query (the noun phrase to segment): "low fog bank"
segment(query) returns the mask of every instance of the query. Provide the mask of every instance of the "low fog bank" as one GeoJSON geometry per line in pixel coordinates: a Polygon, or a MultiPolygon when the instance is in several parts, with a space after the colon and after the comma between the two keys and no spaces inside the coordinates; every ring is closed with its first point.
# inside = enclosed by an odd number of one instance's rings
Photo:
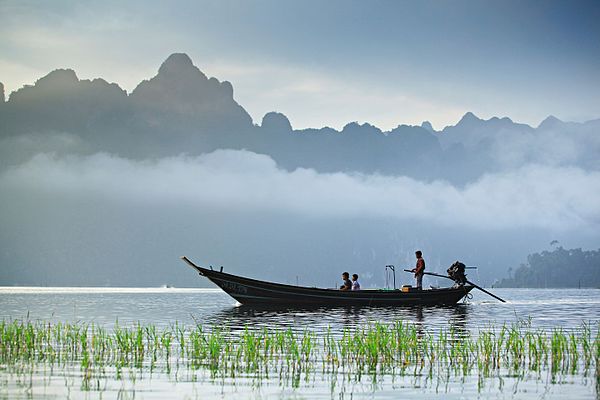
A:
{"type": "MultiPolygon", "coordinates": [[[[462,187],[443,181],[426,182],[407,177],[351,173],[320,173],[312,169],[283,170],[271,157],[247,151],[221,150],[194,157],[179,156],[149,160],[133,160],[102,153],[85,156],[38,154],[28,161],[0,172],[0,285],[39,285],[198,286],[207,284],[177,258],[184,254],[203,265],[224,266],[227,271],[257,278],[310,285],[334,286],[342,269],[361,274],[364,287],[384,284],[384,265],[412,266],[415,248],[423,250],[430,270],[442,271],[456,259],[480,267],[473,278],[487,285],[505,276],[508,267],[517,267],[529,253],[547,248],[552,239],[568,247],[595,247],[600,239],[600,204],[595,200],[600,192],[600,173],[575,167],[529,164],[503,172],[485,175],[462,187]]],[[[401,282],[411,277],[399,275],[401,282]]]]}

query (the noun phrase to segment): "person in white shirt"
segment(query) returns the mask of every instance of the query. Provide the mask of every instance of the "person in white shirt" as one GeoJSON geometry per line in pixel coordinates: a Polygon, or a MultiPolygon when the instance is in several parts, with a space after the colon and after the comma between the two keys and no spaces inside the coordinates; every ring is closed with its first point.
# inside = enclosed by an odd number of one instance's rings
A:
{"type": "Polygon", "coordinates": [[[358,281],[358,276],[357,274],[353,274],[352,277],[352,290],[359,290],[361,289],[360,284],[358,281]]]}

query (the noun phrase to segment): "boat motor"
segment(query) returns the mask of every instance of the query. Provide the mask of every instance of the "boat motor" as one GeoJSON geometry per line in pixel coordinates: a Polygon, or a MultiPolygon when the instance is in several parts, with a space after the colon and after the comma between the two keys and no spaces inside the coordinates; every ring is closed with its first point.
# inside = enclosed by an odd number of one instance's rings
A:
{"type": "Polygon", "coordinates": [[[457,285],[462,286],[467,282],[465,271],[466,266],[459,261],[455,261],[447,270],[448,276],[454,280],[457,285]]]}

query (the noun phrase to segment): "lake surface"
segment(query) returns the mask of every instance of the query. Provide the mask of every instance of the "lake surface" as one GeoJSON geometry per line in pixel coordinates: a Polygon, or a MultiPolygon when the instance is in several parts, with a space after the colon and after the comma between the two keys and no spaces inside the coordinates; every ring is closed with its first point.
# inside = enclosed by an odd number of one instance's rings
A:
{"type": "MultiPolygon", "coordinates": [[[[159,329],[173,327],[175,323],[192,326],[220,327],[234,333],[246,328],[253,330],[290,328],[296,332],[311,331],[318,337],[328,331],[340,336],[345,329],[353,329],[369,323],[402,321],[418,326],[420,330],[433,333],[446,329],[477,335],[480,330],[495,329],[504,324],[526,325],[530,330],[542,329],[548,331],[560,327],[567,331],[577,330],[585,323],[597,324],[600,319],[600,289],[494,289],[494,293],[508,301],[503,304],[478,291],[467,303],[452,307],[376,308],[351,307],[311,309],[260,309],[238,305],[234,300],[218,289],[40,288],[0,288],[0,319],[40,321],[53,324],[61,322],[90,323],[112,329],[118,321],[119,326],[155,324],[159,329]]],[[[509,371],[495,379],[482,379],[476,375],[458,376],[450,372],[447,376],[439,371],[401,376],[387,374],[356,380],[343,373],[335,374],[314,373],[306,375],[301,382],[285,382],[290,377],[272,376],[258,378],[251,374],[241,375],[233,379],[200,371],[176,373],[141,369],[129,372],[129,378],[111,378],[111,371],[95,388],[81,387],[81,369],[76,365],[59,370],[39,365],[34,368],[25,382],[23,375],[15,375],[4,366],[0,371],[0,398],[93,398],[227,398],[236,395],[246,398],[325,398],[413,398],[434,397],[455,399],[464,398],[598,398],[598,370],[585,374],[580,371],[559,377],[527,375],[517,376],[509,371]]]]}

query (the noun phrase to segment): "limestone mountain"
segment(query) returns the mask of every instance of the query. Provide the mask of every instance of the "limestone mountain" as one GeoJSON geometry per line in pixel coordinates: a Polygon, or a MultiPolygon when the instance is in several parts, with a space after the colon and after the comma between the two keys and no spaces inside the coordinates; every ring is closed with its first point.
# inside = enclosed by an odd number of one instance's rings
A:
{"type": "Polygon", "coordinates": [[[176,53],[168,57],[160,67],[156,76],[139,84],[129,96],[138,118],[147,124],[149,128],[165,125],[173,118],[182,119],[194,122],[196,131],[209,128],[221,130],[228,129],[248,128],[252,126],[252,120],[250,116],[233,98],[233,86],[227,81],[220,82],[215,77],[209,78],[193,64],[191,59],[185,54],[176,53]]]}
{"type": "Polygon", "coordinates": [[[266,113],[260,125],[255,125],[246,110],[235,101],[232,84],[204,74],[185,53],[171,54],[162,64],[155,76],[143,81],[129,94],[115,83],[109,83],[102,79],[80,80],[72,69],[59,69],[12,93],[7,100],[0,102],[0,167],[21,162],[40,152],[88,154],[98,152],[107,152],[131,158],[146,158],[171,156],[183,153],[195,155],[222,148],[247,150],[270,155],[282,168],[293,169],[303,167],[325,172],[348,171],[408,176],[424,180],[442,179],[460,183],[472,181],[486,172],[493,172],[533,162],[556,165],[581,165],[587,168],[600,168],[597,155],[600,151],[598,135],[600,120],[590,121],[584,124],[563,122],[551,116],[536,128],[514,122],[507,117],[484,120],[468,111],[457,124],[436,132],[427,120],[419,126],[402,125],[385,132],[371,124],[350,122],[340,131],[328,127],[294,130],[287,116],[276,112],[266,113]]]}
{"type": "Polygon", "coordinates": [[[235,137],[253,128],[251,117],[233,98],[233,88],[229,82],[220,82],[215,78],[207,78],[191,61],[186,54],[172,54],[161,66],[156,76],[139,84],[130,95],[116,84],[107,82],[102,79],[80,80],[72,69],[58,69],[41,78],[32,85],[26,86],[12,93],[0,114],[3,123],[0,129],[0,139],[23,135],[43,141],[60,134],[69,137],[74,141],[84,140],[85,145],[76,150],[97,151],[107,151],[126,156],[140,157],[151,156],[162,156],[184,152],[197,153],[223,147],[230,147],[244,141],[235,137]]]}
{"type": "Polygon", "coordinates": [[[12,93],[5,105],[2,117],[4,122],[0,137],[24,133],[51,132],[71,132],[84,135],[95,127],[104,128],[112,122],[123,119],[128,94],[116,84],[110,84],[103,79],[85,80],[79,80],[75,72],[70,69],[58,69],[39,79],[31,86],[26,86],[12,93]]]}

